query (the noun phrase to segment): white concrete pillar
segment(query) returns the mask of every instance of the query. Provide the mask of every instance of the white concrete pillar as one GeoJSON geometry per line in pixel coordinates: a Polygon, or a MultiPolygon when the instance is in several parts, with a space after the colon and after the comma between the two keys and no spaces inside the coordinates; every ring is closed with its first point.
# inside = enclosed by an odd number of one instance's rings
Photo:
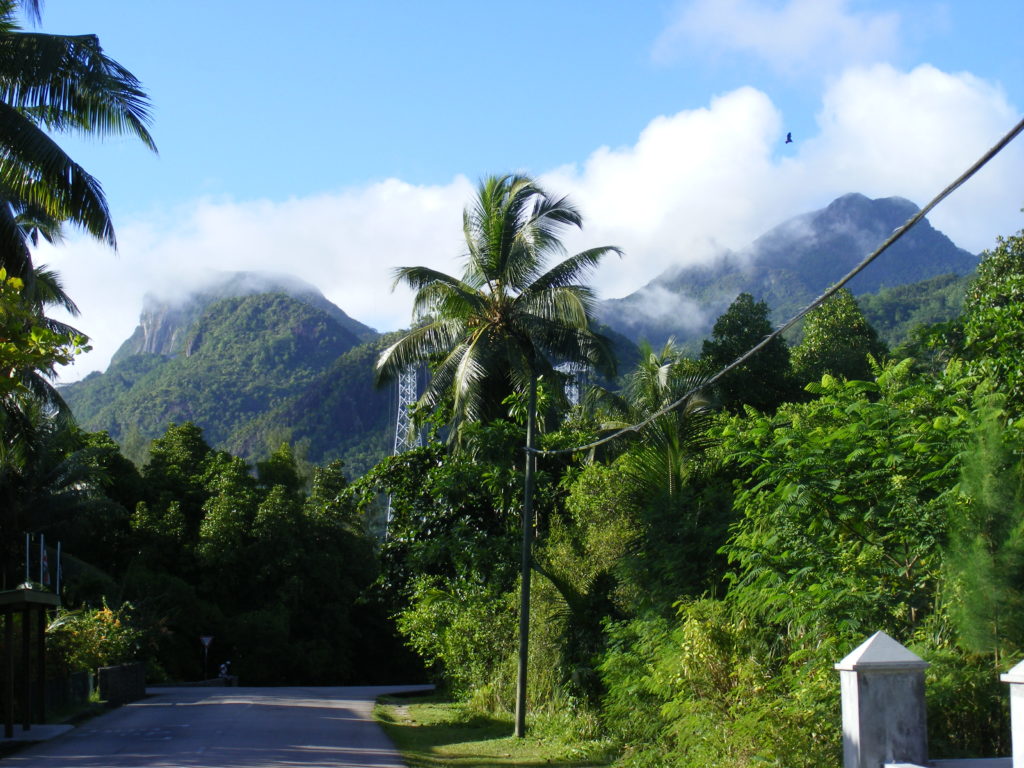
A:
{"type": "Polygon", "coordinates": [[[1000,676],[1001,680],[1009,684],[1010,688],[1010,710],[1013,759],[1013,768],[1024,768],[1024,660],[1008,672],[1000,676]]]}
{"type": "Polygon", "coordinates": [[[924,688],[924,670],[930,665],[883,632],[878,632],[834,666],[840,673],[842,704],[843,734],[843,768],[879,768],[886,763],[926,764],[927,760],[927,733],[924,688]]]}

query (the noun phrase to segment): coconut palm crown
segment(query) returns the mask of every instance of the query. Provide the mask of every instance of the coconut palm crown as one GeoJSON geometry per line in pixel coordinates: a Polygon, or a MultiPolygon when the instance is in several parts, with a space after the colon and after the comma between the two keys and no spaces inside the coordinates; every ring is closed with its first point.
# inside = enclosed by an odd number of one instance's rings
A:
{"type": "Polygon", "coordinates": [[[485,421],[502,416],[501,401],[512,392],[525,392],[539,375],[557,379],[554,366],[564,362],[577,362],[610,374],[615,366],[607,339],[590,329],[595,298],[592,290],[578,282],[609,253],[622,253],[614,246],[587,249],[546,268],[551,258],[566,255],[559,236],[567,227],[582,227],[581,213],[564,197],[552,197],[525,175],[508,175],[489,177],[480,183],[474,202],[464,210],[463,227],[467,249],[462,279],[423,266],[396,269],[394,285],[405,284],[415,290],[413,317],[420,324],[381,354],[376,367],[378,382],[387,381],[409,366],[430,362],[434,364],[432,379],[419,402],[424,410],[433,410],[450,396],[454,428],[467,421],[485,421]]]}
{"type": "Polygon", "coordinates": [[[148,130],[149,102],[138,81],[129,71],[105,55],[95,35],[73,36],[23,32],[14,21],[17,8],[22,7],[30,19],[39,20],[39,0],[0,0],[0,262],[12,273],[30,281],[32,269],[27,240],[33,231],[32,220],[58,226],[67,221],[109,245],[115,245],[115,237],[105,197],[99,182],[66,154],[50,134],[85,134],[94,136],[129,135],[139,139],[147,148],[156,149],[148,130]]]}

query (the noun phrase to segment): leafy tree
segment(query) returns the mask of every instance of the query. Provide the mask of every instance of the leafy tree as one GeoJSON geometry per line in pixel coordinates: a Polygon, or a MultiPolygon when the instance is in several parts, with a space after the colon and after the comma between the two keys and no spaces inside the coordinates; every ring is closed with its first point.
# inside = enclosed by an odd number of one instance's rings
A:
{"type": "Polygon", "coordinates": [[[865,318],[852,294],[843,288],[805,317],[802,341],[790,352],[794,378],[803,383],[820,380],[825,373],[847,379],[870,379],[872,374],[869,356],[878,360],[887,350],[874,329],[865,318]]]}
{"type": "Polygon", "coordinates": [[[515,511],[521,500],[522,473],[514,468],[515,454],[521,449],[522,429],[501,420],[485,424],[467,424],[462,451],[452,452],[436,441],[385,459],[364,476],[355,481],[347,492],[367,511],[383,496],[390,498],[391,518],[381,549],[381,589],[393,610],[402,610],[413,582],[419,575],[451,580],[463,573],[508,591],[515,585],[515,511]]]}
{"type": "Polygon", "coordinates": [[[296,495],[300,492],[305,483],[299,473],[294,453],[290,444],[283,443],[264,461],[257,462],[256,466],[258,481],[264,486],[270,488],[281,486],[288,493],[296,495]]]}
{"type": "Polygon", "coordinates": [[[1020,352],[1024,347],[1024,230],[1007,238],[999,238],[995,249],[984,253],[975,278],[968,290],[964,305],[963,327],[965,354],[971,361],[971,366],[979,375],[991,379],[1008,397],[1007,406],[1011,413],[1020,413],[1024,402],[1024,358],[1020,352]]]}
{"type": "Polygon", "coordinates": [[[51,373],[55,366],[69,363],[79,351],[87,350],[85,337],[72,329],[54,327],[41,316],[35,303],[26,296],[25,284],[20,278],[8,276],[7,271],[0,267],[0,396],[5,398],[16,393],[27,394],[31,392],[26,376],[35,371],[51,373]]]}
{"type": "Polygon", "coordinates": [[[202,505],[208,494],[203,475],[206,460],[211,454],[211,449],[203,438],[202,431],[193,423],[186,423],[179,426],[171,425],[163,436],[153,441],[150,447],[149,460],[143,468],[143,478],[148,488],[151,502],[165,507],[172,502],[176,502],[184,519],[187,535],[194,541],[203,517],[202,505]]]}
{"type": "Polygon", "coordinates": [[[910,361],[885,366],[876,382],[842,381],[826,375],[820,384],[809,387],[819,397],[813,402],[782,407],[774,417],[734,423],[727,436],[750,476],[735,501],[741,515],[726,551],[738,570],[729,596],[750,616],[760,616],[811,645],[824,638],[861,638],[881,629],[905,640],[934,609],[935,588],[939,576],[940,548],[946,529],[946,504],[958,478],[957,458],[966,442],[972,378],[953,365],[939,382],[913,376],[910,361]]]}
{"type": "MultiPolygon", "coordinates": [[[[722,405],[732,412],[739,412],[745,404],[764,412],[770,411],[792,397],[794,390],[790,376],[790,353],[782,337],[776,337],[772,342],[743,364],[721,378],[716,387],[722,405]]],[[[731,363],[761,341],[773,331],[768,305],[765,301],[756,302],[749,293],[741,293],[713,326],[712,338],[704,341],[700,358],[709,375],[731,363]]]]}

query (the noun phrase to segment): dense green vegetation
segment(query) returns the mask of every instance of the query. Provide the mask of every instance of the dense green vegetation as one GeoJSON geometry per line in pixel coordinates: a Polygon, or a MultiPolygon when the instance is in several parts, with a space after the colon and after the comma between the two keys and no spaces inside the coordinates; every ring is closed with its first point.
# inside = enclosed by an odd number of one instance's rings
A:
{"type": "MultiPolygon", "coordinates": [[[[887,351],[850,294],[842,292],[806,318],[800,345],[766,350],[765,357],[711,388],[701,378],[764,336],[770,307],[743,295],[722,315],[700,358],[689,358],[671,342],[658,351],[646,346],[616,387],[591,393],[576,407],[561,395],[561,379],[539,379],[536,395],[538,456],[529,529],[533,541],[528,703],[532,732],[557,735],[569,754],[615,754],[623,767],[674,764],[819,766],[839,762],[838,685],[832,665],[868,635],[881,628],[929,660],[930,741],[935,756],[999,753],[1007,748],[1007,708],[998,675],[1020,657],[1022,560],[1020,319],[1024,306],[1024,236],[1004,239],[982,262],[958,320],[919,330],[897,356],[887,351]],[[592,449],[565,451],[642,420],[645,426],[592,449]]],[[[511,722],[515,696],[528,382],[504,378],[485,410],[463,412],[455,440],[447,440],[455,400],[441,390],[418,411],[433,437],[422,447],[382,460],[351,482],[336,462],[308,471],[286,442],[256,465],[212,447],[191,423],[172,427],[148,446],[141,470],[124,458],[110,436],[73,430],[37,411],[31,459],[2,486],[13,515],[65,542],[68,613],[54,624],[51,642],[69,668],[136,653],[148,659],[153,676],[180,679],[201,675],[198,635],[213,634],[212,664],[228,658],[247,682],[363,682],[416,678],[421,667],[489,727],[511,722]],[[384,498],[391,508],[384,536],[384,498]]],[[[364,364],[395,346],[392,338],[344,351],[364,364]]],[[[231,314],[268,296],[231,303],[231,314]]]]}
{"type": "MultiPolygon", "coordinates": [[[[216,640],[208,652],[213,672],[224,659],[233,661],[232,671],[248,682],[360,683],[415,678],[419,665],[395,643],[390,623],[370,588],[379,571],[373,542],[351,496],[339,461],[314,469],[311,479],[303,477],[286,443],[253,469],[238,458],[210,448],[194,424],[170,428],[150,446],[148,462],[139,470],[124,458],[108,435],[63,431],[49,461],[66,474],[76,467],[73,496],[65,485],[10,489],[32,505],[21,515],[53,541],[64,541],[65,605],[87,607],[57,618],[50,640],[71,669],[88,659],[144,658],[152,680],[193,680],[204,676],[198,637],[211,634],[216,640]],[[91,633],[88,629],[109,612],[108,604],[134,633],[127,641],[108,631],[91,633]]],[[[47,479],[57,472],[40,471],[47,479]]]]}
{"type": "Polygon", "coordinates": [[[973,277],[973,271],[971,275],[961,276],[948,274],[909,284],[882,288],[877,293],[858,295],[858,301],[865,315],[882,339],[889,345],[893,347],[908,341],[917,327],[951,321],[960,315],[967,288],[973,277]]]}
{"type": "MultiPolygon", "coordinates": [[[[839,763],[839,687],[832,665],[871,633],[882,628],[928,660],[931,749],[936,756],[999,754],[1008,750],[1007,705],[997,675],[1020,659],[1022,481],[1019,378],[1020,283],[1024,280],[1024,238],[1016,235],[987,254],[967,296],[962,320],[923,336],[922,359],[889,357],[849,294],[841,294],[809,318],[793,364],[778,355],[773,374],[801,378],[806,388],[758,410],[745,403],[717,412],[708,405],[729,399],[709,391],[674,414],[595,451],[539,457],[530,700],[537,729],[556,719],[581,739],[612,738],[625,765],[816,766],[839,763]]],[[[452,451],[435,444],[388,461],[353,485],[368,499],[381,490],[390,493],[396,516],[382,552],[383,580],[401,632],[453,693],[484,712],[507,712],[512,705],[515,609],[515,519],[520,497],[522,425],[500,418],[471,431],[463,448],[452,451]]],[[[648,348],[618,399],[599,398],[589,411],[571,411],[539,438],[544,449],[577,445],[672,401],[703,367],[669,346],[657,354],[648,348]]],[[[745,300],[729,311],[754,316],[755,303],[745,300]]],[[[748,392],[766,377],[750,377],[748,392]]]]}
{"type": "Polygon", "coordinates": [[[96,374],[61,390],[83,427],[109,432],[135,462],[145,462],[148,445],[172,423],[192,422],[200,425],[211,444],[251,460],[265,457],[283,441],[291,442],[304,460],[319,463],[341,458],[363,472],[388,452],[389,394],[373,387],[372,365],[383,341],[362,342],[337,319],[309,302],[280,293],[261,293],[214,299],[183,327],[172,354],[143,353],[119,355],[105,374],[96,374]]]}
{"type": "MultiPolygon", "coordinates": [[[[47,378],[84,343],[73,330],[45,319],[46,307],[69,302],[56,277],[33,268],[26,244],[70,221],[111,243],[112,233],[99,190],[58,148],[42,159],[17,137],[67,125],[132,133],[147,142],[144,97],[131,75],[102,55],[94,39],[22,37],[11,21],[15,3],[0,1],[0,42],[11,54],[0,67],[0,177],[4,387],[0,391],[0,514],[5,586],[17,583],[19,531],[34,531],[65,543],[64,609],[48,632],[58,671],[143,657],[156,680],[202,677],[200,636],[212,635],[210,666],[228,659],[245,682],[347,683],[413,679],[424,669],[486,727],[508,722],[523,686],[516,629],[529,620],[527,695],[533,732],[557,734],[567,757],[609,752],[621,766],[819,766],[839,763],[837,660],[878,628],[927,658],[932,757],[1006,753],[1008,707],[997,675],[1022,658],[1024,620],[1024,232],[999,241],[980,263],[958,317],[947,317],[959,285],[946,277],[869,302],[899,334],[918,318],[944,322],[915,328],[890,352],[852,295],[842,292],[808,316],[795,348],[778,343],[712,387],[706,377],[767,333],[772,306],[744,292],[720,315],[699,357],[689,359],[676,344],[646,345],[621,381],[571,404],[558,363],[605,363],[610,346],[591,330],[591,295],[576,279],[609,249],[589,250],[547,269],[561,226],[580,224],[574,208],[518,176],[486,180],[464,219],[470,263],[462,279],[415,267],[399,273],[415,289],[423,323],[404,336],[364,343],[342,324],[283,294],[245,295],[211,302],[172,355],[125,355],[88,395],[94,407],[119,412],[134,464],[109,434],[75,427],[47,378]],[[435,378],[415,413],[432,437],[424,446],[375,462],[367,445],[351,445],[368,470],[352,480],[339,460],[312,467],[296,453],[328,455],[336,408],[351,425],[371,421],[367,373],[373,360],[387,374],[414,362],[431,366],[435,378]],[[57,72],[28,67],[45,45],[65,52],[57,72]],[[214,424],[213,435],[258,462],[212,447],[192,417],[214,424]],[[305,429],[277,432],[269,412],[305,429]],[[62,102],[61,81],[85,100],[62,102]],[[46,81],[23,90],[29,74],[46,81]]],[[[793,253],[784,264],[824,282],[806,253],[793,253]]],[[[858,198],[841,198],[829,210],[845,222],[860,211],[858,198]]]]}

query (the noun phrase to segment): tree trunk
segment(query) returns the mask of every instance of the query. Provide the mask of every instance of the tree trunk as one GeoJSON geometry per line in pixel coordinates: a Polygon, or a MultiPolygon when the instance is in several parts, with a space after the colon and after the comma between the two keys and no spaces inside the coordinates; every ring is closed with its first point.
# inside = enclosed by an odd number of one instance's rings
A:
{"type": "Polygon", "coordinates": [[[535,375],[531,375],[528,405],[528,415],[526,441],[524,495],[521,524],[522,530],[521,561],[521,592],[519,626],[519,648],[515,724],[515,737],[522,738],[526,733],[526,708],[530,597],[531,555],[533,535],[533,488],[536,457],[533,453],[536,412],[537,383],[535,375]]]}

